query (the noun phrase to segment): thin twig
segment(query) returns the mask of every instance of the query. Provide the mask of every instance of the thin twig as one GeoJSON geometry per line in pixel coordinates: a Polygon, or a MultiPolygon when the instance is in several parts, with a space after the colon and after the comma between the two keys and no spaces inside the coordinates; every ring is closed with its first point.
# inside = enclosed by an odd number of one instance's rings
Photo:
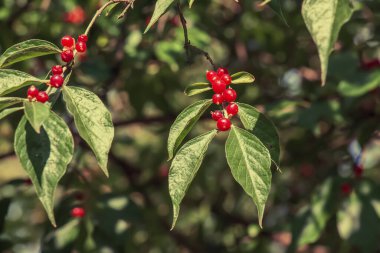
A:
{"type": "Polygon", "coordinates": [[[184,47],[186,51],[187,59],[191,58],[190,57],[191,51],[194,51],[195,53],[204,55],[204,56],[210,63],[214,69],[215,71],[217,67],[209,54],[209,53],[191,44],[188,35],[187,23],[183,13],[180,6],[180,2],[178,2],[177,5],[177,11],[180,18],[183,29],[185,42],[184,43],[184,47]]]}
{"type": "Polygon", "coordinates": [[[124,17],[130,7],[131,8],[133,9],[134,6],[133,5],[135,1],[136,0],[129,0],[129,2],[122,12],[121,13],[117,18],[120,19],[124,17]]]}

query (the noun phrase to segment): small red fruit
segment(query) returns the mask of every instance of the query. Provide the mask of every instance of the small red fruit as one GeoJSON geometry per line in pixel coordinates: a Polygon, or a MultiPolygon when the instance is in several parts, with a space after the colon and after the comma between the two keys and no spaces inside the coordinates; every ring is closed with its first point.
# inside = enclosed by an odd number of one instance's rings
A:
{"type": "Polygon", "coordinates": [[[227,88],[229,89],[226,89],[223,93],[224,100],[228,102],[232,102],[236,100],[237,96],[237,94],[235,90],[231,88],[227,88]]]}
{"type": "Polygon", "coordinates": [[[224,115],[223,114],[221,111],[218,110],[216,111],[211,112],[212,119],[216,121],[217,121],[222,118],[223,118],[224,115]]]}
{"type": "Polygon", "coordinates": [[[347,183],[343,183],[341,186],[341,192],[345,195],[349,195],[351,193],[352,189],[352,188],[351,184],[347,183]]]}
{"type": "Polygon", "coordinates": [[[214,71],[209,71],[209,69],[206,73],[206,79],[211,82],[212,82],[213,78],[216,77],[217,77],[217,73],[214,71]]]}
{"type": "Polygon", "coordinates": [[[227,113],[229,116],[233,116],[237,114],[239,109],[238,110],[238,105],[235,103],[230,103],[226,108],[227,113]]]}
{"type": "Polygon", "coordinates": [[[224,99],[222,94],[214,94],[212,98],[214,104],[219,105],[223,103],[224,101],[224,99]]]}
{"type": "Polygon", "coordinates": [[[82,42],[86,43],[88,40],[88,36],[85,34],[81,34],[83,35],[79,35],[78,38],[78,42],[82,42]]]}
{"type": "Polygon", "coordinates": [[[213,89],[215,93],[220,94],[218,93],[222,93],[226,90],[226,86],[225,82],[219,79],[217,80],[213,83],[212,84],[212,89],[213,89]]]}
{"type": "Polygon", "coordinates": [[[360,178],[362,175],[364,170],[362,165],[358,164],[359,165],[355,165],[353,170],[356,178],[360,178]]]}
{"type": "Polygon", "coordinates": [[[52,71],[53,75],[60,75],[63,73],[63,69],[62,66],[58,65],[56,65],[52,67],[52,71]]]}
{"type": "Polygon", "coordinates": [[[222,118],[217,121],[217,127],[219,131],[228,131],[231,127],[231,121],[229,119],[225,118],[222,118]]]}
{"type": "Polygon", "coordinates": [[[223,80],[226,84],[226,85],[230,85],[232,81],[231,76],[229,74],[225,74],[220,77],[222,81],[223,80]]]}
{"type": "Polygon", "coordinates": [[[87,48],[86,43],[81,41],[76,44],[76,50],[80,53],[82,53],[86,52],[87,48]]]}
{"type": "Polygon", "coordinates": [[[67,63],[72,61],[74,57],[74,54],[72,50],[66,50],[61,53],[61,57],[62,61],[67,62],[67,63]]]}
{"type": "Polygon", "coordinates": [[[36,99],[38,102],[45,103],[47,102],[49,98],[48,94],[44,91],[40,91],[36,97],[36,99]]]}
{"type": "Polygon", "coordinates": [[[39,92],[39,91],[36,87],[32,85],[33,86],[30,86],[27,92],[27,95],[28,99],[36,98],[39,92]]]}
{"type": "Polygon", "coordinates": [[[61,41],[61,45],[64,47],[71,48],[74,46],[75,42],[74,38],[70,36],[66,35],[67,36],[62,37],[61,41]]]}
{"type": "Polygon", "coordinates": [[[228,70],[225,68],[218,68],[217,73],[220,77],[225,74],[229,74],[228,70]]]}
{"type": "Polygon", "coordinates": [[[86,212],[84,208],[80,207],[76,207],[72,209],[71,212],[71,216],[75,218],[83,218],[86,214],[86,212]]]}
{"type": "Polygon", "coordinates": [[[56,88],[60,88],[62,85],[64,81],[64,77],[63,79],[62,75],[54,75],[50,78],[50,82],[51,86],[55,87],[56,88]]]}

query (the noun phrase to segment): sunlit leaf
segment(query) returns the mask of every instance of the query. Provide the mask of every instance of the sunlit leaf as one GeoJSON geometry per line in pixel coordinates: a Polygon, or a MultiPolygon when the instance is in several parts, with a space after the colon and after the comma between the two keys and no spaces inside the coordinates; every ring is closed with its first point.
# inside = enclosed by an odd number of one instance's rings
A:
{"type": "Polygon", "coordinates": [[[251,74],[247,72],[239,72],[232,75],[231,76],[232,80],[232,84],[250,84],[254,82],[255,81],[255,77],[251,74]]]}
{"type": "Polygon", "coordinates": [[[3,95],[10,93],[26,86],[33,84],[38,84],[42,82],[41,80],[26,73],[16,70],[4,69],[0,69],[0,96],[3,95]]]}
{"type": "Polygon", "coordinates": [[[210,84],[208,83],[196,83],[192,84],[187,87],[186,88],[184,93],[188,96],[192,96],[195,95],[208,91],[212,89],[210,84]]]}
{"type": "Polygon", "coordinates": [[[144,32],[145,33],[154,25],[161,16],[165,13],[168,8],[174,1],[175,0],[157,0],[153,14],[144,32]]]}
{"type": "Polygon", "coordinates": [[[25,101],[24,103],[24,107],[25,115],[29,122],[33,128],[37,133],[40,133],[40,129],[45,120],[49,119],[50,110],[49,106],[45,104],[37,102],[33,102],[25,101]]]}

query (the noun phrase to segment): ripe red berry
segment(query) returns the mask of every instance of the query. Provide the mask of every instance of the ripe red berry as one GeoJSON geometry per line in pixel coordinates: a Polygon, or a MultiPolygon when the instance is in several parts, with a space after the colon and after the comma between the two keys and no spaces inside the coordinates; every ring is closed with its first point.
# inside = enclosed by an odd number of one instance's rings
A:
{"type": "Polygon", "coordinates": [[[212,89],[213,89],[215,93],[220,94],[218,93],[222,93],[226,90],[226,86],[225,82],[219,79],[217,80],[213,83],[212,84],[212,89]]]}
{"type": "Polygon", "coordinates": [[[362,175],[364,170],[362,165],[358,164],[360,165],[355,165],[353,170],[354,170],[355,177],[360,178],[362,175]]]}
{"type": "Polygon", "coordinates": [[[73,60],[74,56],[74,54],[72,50],[66,50],[61,53],[61,57],[62,61],[67,62],[71,62],[73,60]]]}
{"type": "Polygon", "coordinates": [[[224,99],[222,94],[214,94],[212,98],[214,104],[219,105],[223,103],[224,101],[224,99]]]}
{"type": "Polygon", "coordinates": [[[36,87],[32,85],[33,86],[30,86],[27,92],[27,95],[28,99],[36,98],[39,92],[39,91],[36,87]]]}
{"type": "Polygon", "coordinates": [[[79,35],[78,38],[78,42],[82,42],[86,43],[88,40],[88,36],[85,34],[81,34],[83,35],[79,35]]]}
{"type": "Polygon", "coordinates": [[[224,115],[223,114],[221,111],[218,110],[216,111],[211,112],[212,119],[216,121],[217,121],[222,118],[223,118],[224,115]]]}
{"type": "Polygon", "coordinates": [[[79,53],[83,53],[86,52],[87,48],[86,44],[85,42],[81,42],[81,41],[76,44],[76,49],[79,53]]]}
{"type": "Polygon", "coordinates": [[[51,86],[55,87],[56,88],[60,88],[62,85],[64,81],[64,77],[63,79],[62,75],[54,75],[50,78],[50,82],[51,86]]]}
{"type": "Polygon", "coordinates": [[[231,121],[229,119],[225,118],[222,118],[217,121],[217,126],[218,130],[223,131],[228,131],[231,127],[231,121]]]}
{"type": "Polygon", "coordinates": [[[63,37],[62,36],[61,43],[63,47],[72,48],[74,46],[75,42],[74,38],[70,36],[67,35],[63,37]]]}
{"type": "Polygon", "coordinates": [[[352,188],[351,184],[347,183],[343,183],[341,186],[341,192],[345,195],[349,195],[351,193],[352,189],[352,188]]]}
{"type": "Polygon", "coordinates": [[[63,69],[62,66],[58,65],[56,65],[52,67],[52,71],[53,75],[60,75],[63,73],[63,69]]]}
{"type": "Polygon", "coordinates": [[[226,85],[230,85],[232,81],[231,76],[229,74],[225,74],[220,77],[222,81],[223,80],[226,84],[226,85]]]}
{"type": "Polygon", "coordinates": [[[228,102],[232,102],[236,100],[237,96],[237,94],[235,90],[231,88],[227,88],[229,89],[226,89],[223,93],[224,100],[228,102]]]}
{"type": "Polygon", "coordinates": [[[39,102],[43,103],[47,102],[49,98],[48,94],[44,91],[40,91],[36,97],[36,100],[39,102]]]}
{"type": "Polygon", "coordinates": [[[86,214],[86,212],[84,208],[80,207],[76,207],[72,209],[71,212],[71,216],[75,218],[81,218],[85,216],[86,214]]]}
{"type": "Polygon", "coordinates": [[[238,110],[238,105],[235,103],[230,103],[226,108],[227,114],[231,116],[233,116],[237,114],[239,109],[238,110]]]}
{"type": "Polygon", "coordinates": [[[209,71],[209,69],[206,73],[206,79],[211,82],[212,82],[213,78],[217,76],[217,73],[214,71],[209,71]]]}
{"type": "Polygon", "coordinates": [[[218,68],[217,73],[220,77],[221,76],[225,74],[229,74],[228,70],[225,68],[218,68]]]}

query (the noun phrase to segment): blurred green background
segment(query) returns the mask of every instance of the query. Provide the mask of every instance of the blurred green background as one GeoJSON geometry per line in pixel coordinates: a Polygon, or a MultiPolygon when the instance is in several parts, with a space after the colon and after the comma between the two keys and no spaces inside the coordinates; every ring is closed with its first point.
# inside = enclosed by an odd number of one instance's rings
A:
{"type": "MultiPolygon", "coordinates": [[[[183,31],[174,7],[146,34],[142,34],[154,7],[154,1],[136,0],[134,8],[121,20],[117,20],[121,5],[99,18],[90,35],[87,54],[76,66],[70,84],[87,88],[98,94],[112,112],[117,134],[110,156],[110,180],[106,179],[97,166],[94,156],[80,139],[76,139],[76,157],[61,182],[56,195],[56,212],[58,228],[54,229],[47,220],[43,209],[13,152],[13,135],[21,115],[15,114],[0,122],[0,252],[30,253],[39,252],[99,252],[103,253],[136,252],[149,253],[274,252],[350,253],[357,252],[380,252],[380,176],[379,172],[380,66],[379,62],[380,2],[376,0],[363,0],[356,3],[357,9],[349,23],[343,27],[330,60],[330,66],[326,87],[320,87],[319,61],[316,48],[305,26],[300,12],[302,1],[282,0],[282,8],[287,24],[269,6],[259,7],[261,1],[249,0],[196,0],[192,10],[184,7],[191,43],[209,52],[217,65],[227,67],[231,72],[248,71],[257,77],[254,85],[237,87],[239,101],[254,105],[272,119],[278,128],[281,140],[281,173],[274,171],[271,193],[267,204],[263,230],[258,227],[255,205],[233,179],[224,157],[224,143],[226,135],[222,134],[210,145],[205,161],[183,202],[177,228],[169,231],[172,215],[167,183],[168,168],[166,142],[170,126],[179,112],[198,99],[211,97],[211,92],[189,98],[182,92],[188,84],[205,80],[205,71],[211,67],[202,56],[194,55],[188,60],[183,47],[183,31]],[[88,214],[82,219],[70,218],[70,209],[75,206],[83,206],[88,214]],[[354,167],[364,169],[362,176],[354,167]]],[[[45,39],[59,45],[60,38],[67,34],[76,36],[82,33],[102,1],[0,0],[0,53],[13,44],[32,38],[45,39]]],[[[47,56],[16,64],[12,67],[43,78],[51,67],[59,62],[58,56],[47,56]]],[[[188,138],[215,127],[207,114],[188,138]]],[[[73,122],[60,101],[55,109],[73,128],[73,122]]],[[[25,97],[26,89],[14,94],[25,97]]]]}

